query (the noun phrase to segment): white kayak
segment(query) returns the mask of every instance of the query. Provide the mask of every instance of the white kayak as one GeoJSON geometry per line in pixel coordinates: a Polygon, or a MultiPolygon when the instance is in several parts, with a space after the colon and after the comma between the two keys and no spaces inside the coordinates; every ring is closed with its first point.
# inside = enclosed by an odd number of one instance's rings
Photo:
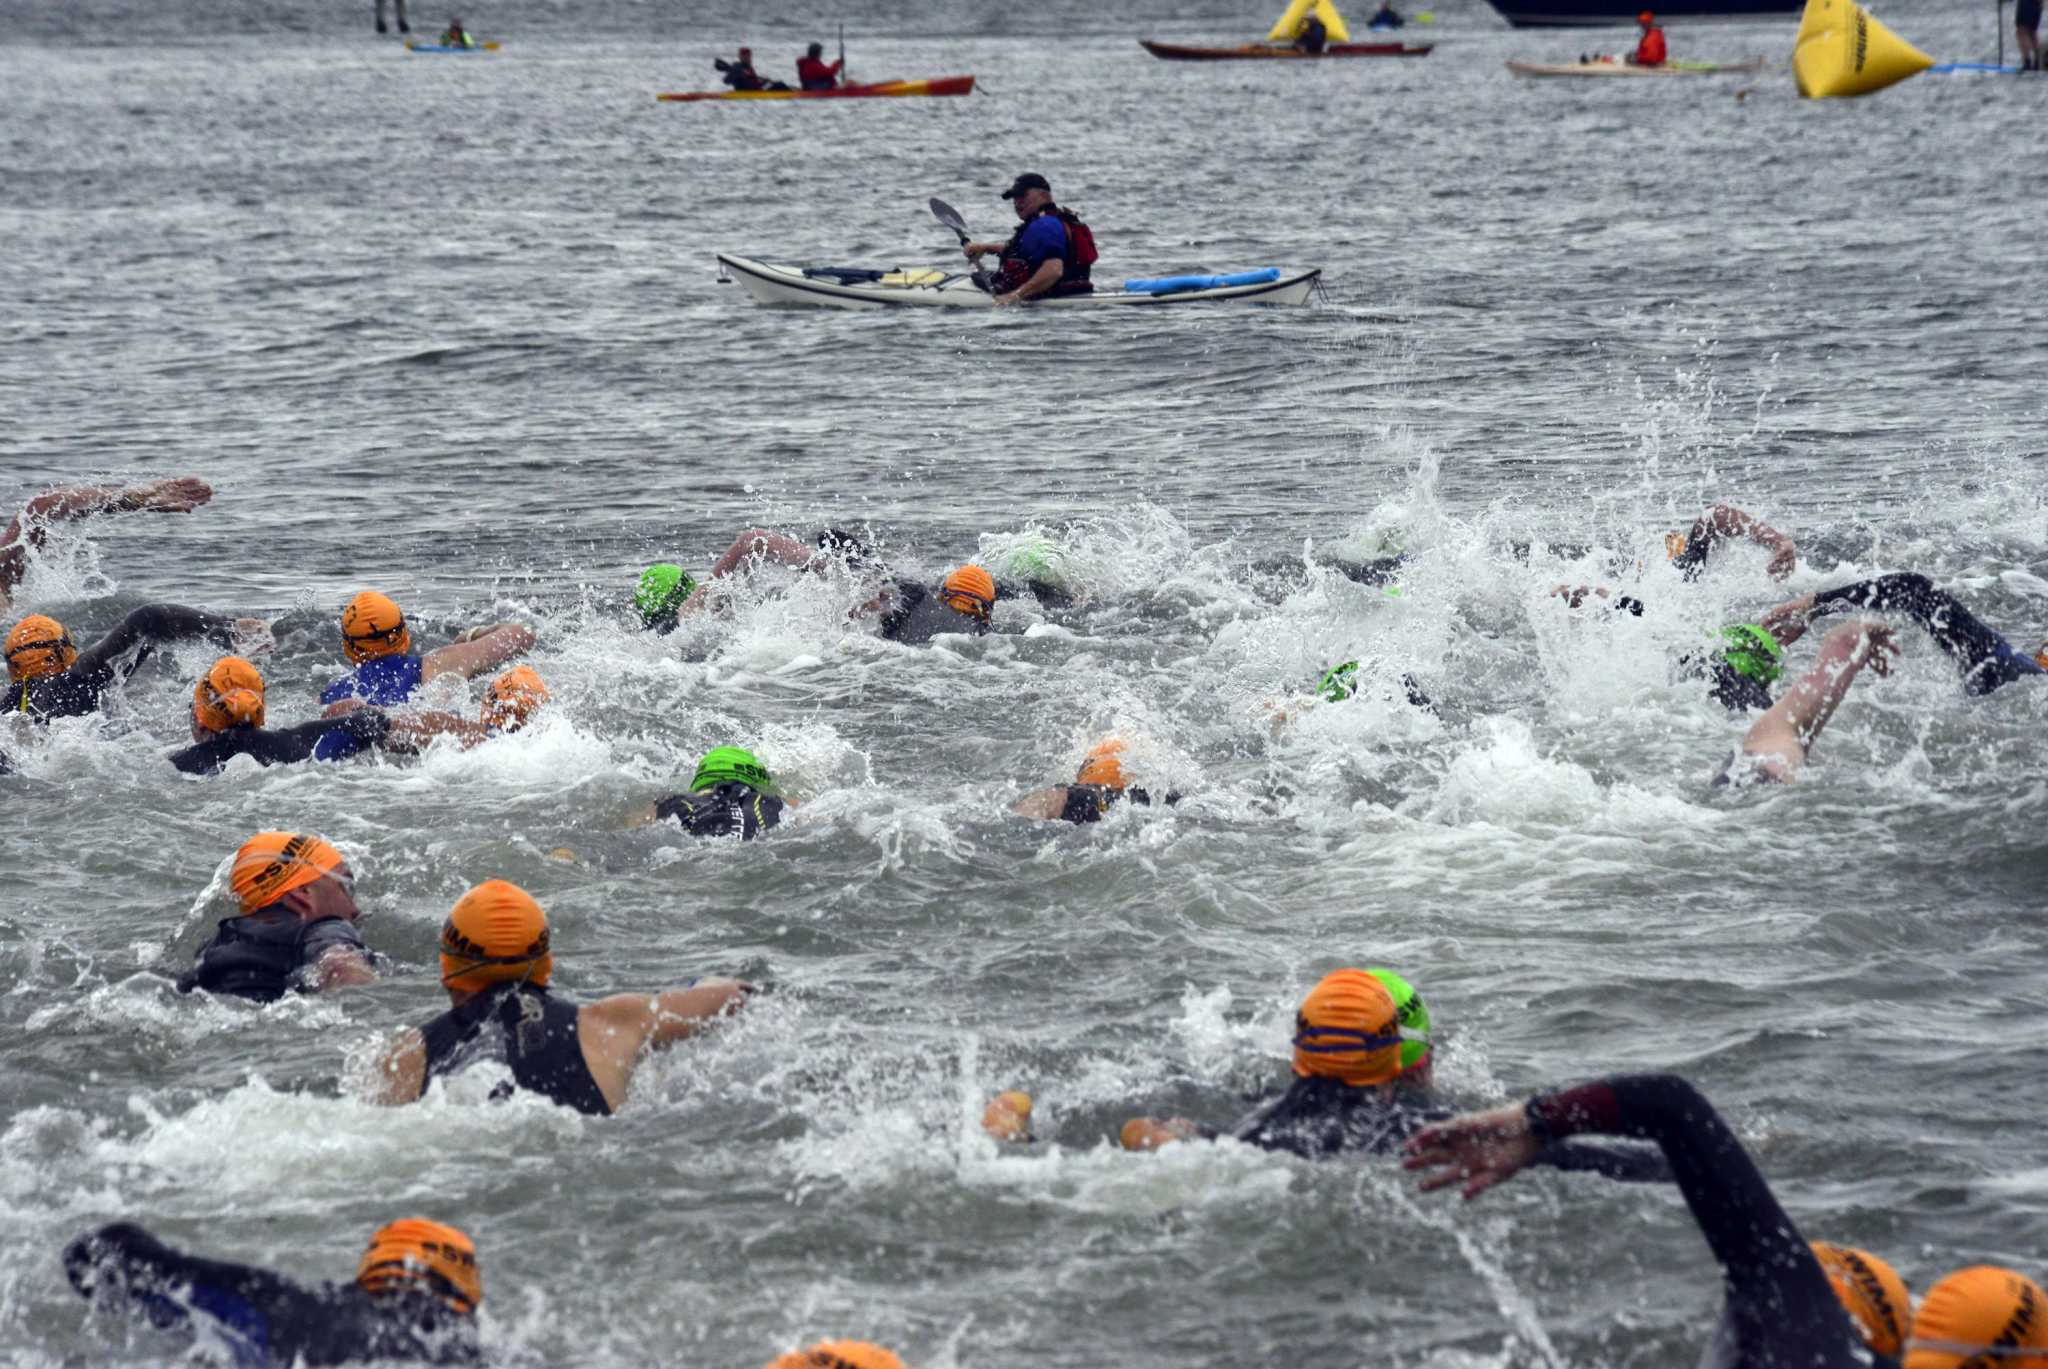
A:
{"type": "Polygon", "coordinates": [[[1648,78],[1747,74],[1762,70],[1766,59],[1758,57],[1744,61],[1728,63],[1685,61],[1673,62],[1657,67],[1639,66],[1628,62],[1606,61],[1548,64],[1509,59],[1506,65],[1514,75],[1529,78],[1648,78]]]}
{"type": "MultiPolygon", "coordinates": [[[[902,306],[923,307],[990,308],[991,296],[975,285],[969,274],[927,269],[880,271],[774,265],[720,252],[721,277],[738,281],[760,304],[853,309],[902,306]]],[[[1270,273],[1274,278],[1253,283],[1157,290],[1097,289],[1091,293],[1031,301],[1029,308],[1084,308],[1116,305],[1159,306],[1210,301],[1236,301],[1273,305],[1305,305],[1320,276],[1319,268],[1291,273],[1270,273]]]]}

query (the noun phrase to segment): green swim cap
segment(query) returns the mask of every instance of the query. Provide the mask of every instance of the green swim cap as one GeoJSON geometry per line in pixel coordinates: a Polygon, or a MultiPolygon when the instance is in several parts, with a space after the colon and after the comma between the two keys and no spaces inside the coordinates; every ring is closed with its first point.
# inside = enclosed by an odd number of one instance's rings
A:
{"type": "Polygon", "coordinates": [[[1401,1049],[1401,1067],[1404,1072],[1415,1066],[1427,1056],[1431,1049],[1431,1019],[1423,999],[1408,981],[1391,970],[1375,968],[1366,970],[1386,988],[1395,1005],[1396,1023],[1403,1037],[1401,1049]]]}
{"type": "Polygon", "coordinates": [[[1059,544],[1039,537],[1011,551],[1004,560],[1004,570],[1007,575],[1028,581],[1056,584],[1063,576],[1062,564],[1068,555],[1059,544]]]}
{"type": "Polygon", "coordinates": [[[1722,660],[1738,674],[1765,684],[1775,681],[1782,673],[1783,649],[1772,634],[1757,624],[1739,624],[1721,628],[1720,636],[1729,644],[1720,653],[1722,660]]]}
{"type": "Polygon", "coordinates": [[[1355,659],[1331,667],[1320,678],[1315,687],[1316,694],[1328,701],[1342,701],[1351,697],[1356,692],[1358,663],[1355,659]]]}
{"type": "Polygon", "coordinates": [[[759,792],[774,793],[773,781],[769,772],[752,753],[738,747],[726,746],[713,749],[701,759],[690,786],[692,793],[700,792],[725,782],[735,781],[745,784],[759,792]]]}
{"type": "Polygon", "coordinates": [[[658,563],[643,570],[633,600],[646,626],[652,626],[661,619],[672,615],[695,588],[694,579],[679,566],[671,563],[658,563]]]}

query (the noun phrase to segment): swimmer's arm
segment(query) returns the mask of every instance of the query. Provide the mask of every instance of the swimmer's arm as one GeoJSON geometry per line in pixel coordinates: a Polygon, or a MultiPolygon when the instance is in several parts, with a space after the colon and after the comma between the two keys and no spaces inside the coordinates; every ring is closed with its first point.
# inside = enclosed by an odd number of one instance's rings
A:
{"type": "Polygon", "coordinates": [[[421,679],[423,684],[447,673],[471,678],[515,658],[530,648],[536,639],[532,630],[519,622],[504,622],[476,635],[465,634],[465,639],[426,653],[422,660],[421,679]]]}
{"type": "Polygon", "coordinates": [[[370,960],[362,951],[342,946],[337,946],[328,950],[315,965],[312,976],[312,986],[315,992],[327,992],[341,988],[364,986],[375,982],[377,977],[370,960]]]}
{"type": "Polygon", "coordinates": [[[756,528],[743,531],[713,566],[709,578],[723,578],[729,576],[749,559],[758,559],[800,569],[809,565],[818,554],[817,549],[786,535],[769,530],[756,528]]]}
{"type": "Polygon", "coordinates": [[[1012,812],[1023,817],[1041,820],[1059,820],[1063,815],[1067,798],[1067,787],[1061,786],[1032,791],[1012,806],[1012,812]]]}
{"type": "Polygon", "coordinates": [[[698,1033],[706,1023],[735,1011],[753,991],[753,985],[731,980],[708,980],[683,988],[652,994],[619,994],[600,1000],[582,1009],[583,1020],[602,1033],[637,1038],[644,1048],[661,1048],[698,1033]]]}
{"type": "Polygon", "coordinates": [[[118,626],[80,653],[72,669],[77,673],[112,672],[114,662],[133,652],[122,675],[132,674],[154,645],[202,636],[225,648],[232,648],[240,637],[257,637],[268,633],[268,625],[257,619],[234,619],[172,604],[152,604],[134,609],[118,626]]]}
{"type": "Polygon", "coordinates": [[[380,742],[386,749],[411,753],[422,751],[438,737],[446,735],[456,737],[465,749],[487,739],[490,731],[485,724],[446,712],[426,712],[422,713],[390,715],[388,729],[380,742]]]}
{"type": "Polygon", "coordinates": [[[1796,566],[1797,551],[1792,539],[1751,514],[1729,505],[1715,505],[1694,524],[1689,534],[1689,545],[1697,538],[1701,547],[1710,548],[1716,541],[1744,537],[1773,552],[1766,570],[1774,579],[1784,580],[1796,566]]]}
{"type": "Polygon", "coordinates": [[[404,1032],[385,1047],[372,1067],[368,1101],[380,1106],[398,1106],[417,1101],[425,1088],[427,1060],[424,1035],[416,1028],[404,1032]]]}
{"type": "Polygon", "coordinates": [[[1817,597],[1810,593],[1775,606],[1761,616],[1758,625],[1770,633],[1780,646],[1788,646],[1802,637],[1808,629],[1817,597]]]}
{"type": "Polygon", "coordinates": [[[1868,663],[1881,676],[1889,673],[1890,662],[1899,651],[1892,631],[1880,624],[1860,621],[1839,625],[1824,642],[1814,665],[1780,697],[1750,729],[1742,744],[1742,753],[1751,758],[1758,776],[1775,781],[1787,781],[1803,765],[1813,744],[1846,695],[1857,673],[1868,663]]]}
{"type": "Polygon", "coordinates": [[[1128,1120],[1120,1130],[1119,1143],[1124,1150],[1137,1152],[1152,1151],[1181,1141],[1212,1138],[1215,1133],[1208,1131],[1189,1119],[1182,1117],[1164,1119],[1137,1117],[1128,1120]]]}

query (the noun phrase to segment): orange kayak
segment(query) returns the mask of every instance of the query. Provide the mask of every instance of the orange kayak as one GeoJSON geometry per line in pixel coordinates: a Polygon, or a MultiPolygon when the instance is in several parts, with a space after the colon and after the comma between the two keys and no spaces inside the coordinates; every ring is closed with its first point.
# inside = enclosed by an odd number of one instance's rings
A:
{"type": "Polygon", "coordinates": [[[972,75],[893,81],[843,86],[828,90],[789,90],[659,93],[656,100],[666,102],[798,100],[927,96],[963,96],[972,92],[976,78],[972,75]]]}

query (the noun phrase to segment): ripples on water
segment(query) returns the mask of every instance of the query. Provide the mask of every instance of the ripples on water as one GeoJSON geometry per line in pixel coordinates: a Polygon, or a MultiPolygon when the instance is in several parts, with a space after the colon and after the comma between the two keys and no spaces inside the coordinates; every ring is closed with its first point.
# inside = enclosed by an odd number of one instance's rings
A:
{"type": "MultiPolygon", "coordinates": [[[[0,1322],[25,1363],[159,1359],[161,1340],[84,1314],[54,1260],[70,1234],[124,1216],[204,1252],[341,1278],[370,1226],[416,1209],[464,1224],[485,1254],[488,1341],[510,1360],[746,1364],[828,1332],[896,1344],[917,1364],[1342,1364],[1394,1352],[1434,1365],[1655,1364],[1692,1356],[1715,1299],[1710,1264],[1674,1195],[1541,1175],[1469,1208],[1422,1198],[1387,1164],[1313,1166],[1215,1145],[1129,1158],[1106,1139],[1134,1111],[1227,1120],[1281,1071],[1293,1003],[1338,963],[1391,963],[1423,985],[1443,1032],[1446,1091],[1474,1106],[1592,1071],[1678,1067],[1725,1106],[1810,1234],[1872,1245],[1918,1284],[1979,1258],[2038,1270],[2042,693],[1963,701],[1946,664],[1912,633],[1900,675],[1858,685],[1797,786],[1731,797],[1705,785],[1741,728],[1669,676],[1668,659],[1703,632],[1792,593],[1887,569],[1922,569],[2028,645],[2048,626],[2048,540],[2032,411],[2039,350],[2020,257],[2037,217],[2016,173],[2033,85],[1922,79],[1865,103],[1801,106],[1778,70],[1739,103],[1727,82],[1599,90],[1511,82],[1505,56],[1557,57],[1621,35],[1510,35],[1481,13],[1446,7],[1429,60],[1285,72],[1150,63],[1129,39],[1241,34],[1235,13],[1064,14],[1061,40],[1022,40],[1011,17],[846,16],[863,74],[978,71],[991,96],[834,109],[666,108],[648,95],[701,82],[721,45],[792,51],[836,14],[740,33],[706,14],[464,13],[511,44],[498,61],[431,65],[355,32],[217,33],[186,7],[103,17],[87,43],[39,8],[0,57],[16,118],[0,128],[12,332],[0,350],[6,498],[67,478],[198,471],[219,488],[211,509],[57,537],[19,599],[93,634],[152,598],[284,616],[268,671],[274,720],[309,717],[341,600],[367,583],[400,597],[438,641],[471,620],[525,617],[558,706],[532,731],[466,755],[183,779],[165,766],[203,650],[144,668],[111,716],[16,741],[0,911],[7,1092],[0,1108],[0,1322]],[[339,1081],[385,1030],[435,1011],[434,935],[457,894],[493,874],[534,889],[558,927],[562,987],[583,996],[723,970],[779,984],[743,1021],[644,1070],[627,1114],[595,1124],[531,1100],[483,1108],[479,1079],[396,1115],[357,1103],[339,1081]],[[713,251],[894,264],[944,259],[931,193],[993,232],[1017,168],[1041,168],[1101,231],[1111,274],[1321,263],[1334,297],[1321,309],[1079,318],[812,317],[755,308],[714,280],[713,251]],[[1001,637],[906,651],[845,623],[850,587],[766,578],[727,620],[657,641],[626,630],[618,610],[636,568],[659,554],[704,567],[741,525],[868,524],[900,564],[930,574],[1044,534],[1063,543],[1085,602],[1061,614],[1006,603],[1001,637]],[[166,984],[223,906],[218,864],[251,830],[316,829],[344,846],[393,974],[367,992],[261,1008],[180,1000],[166,984]],[[726,740],[748,742],[805,797],[800,824],[759,846],[697,844],[623,819],[726,740]],[[1003,816],[1112,729],[1183,803],[1072,832],[1003,816]],[[1660,534],[1715,498],[1757,510],[1799,539],[1804,563],[1783,591],[1740,549],[1688,589],[1660,568],[1660,534]],[[1372,688],[1275,735],[1262,708],[1346,656],[1366,657],[1372,688]],[[1041,1147],[999,1155],[972,1125],[986,1094],[1011,1085],[1038,1097],[1041,1147]],[[1545,592],[1617,571],[1659,610],[1644,621],[1571,618],[1545,592]],[[1412,555],[1395,598],[1323,568],[1399,535],[1412,555]],[[1441,704],[1433,719],[1393,695],[1405,669],[1441,704]]],[[[1943,58],[1986,56],[1989,21],[1906,7],[1885,18],[1943,58]]],[[[1791,23],[1674,34],[1679,55],[1785,54],[1791,23]]]]}

